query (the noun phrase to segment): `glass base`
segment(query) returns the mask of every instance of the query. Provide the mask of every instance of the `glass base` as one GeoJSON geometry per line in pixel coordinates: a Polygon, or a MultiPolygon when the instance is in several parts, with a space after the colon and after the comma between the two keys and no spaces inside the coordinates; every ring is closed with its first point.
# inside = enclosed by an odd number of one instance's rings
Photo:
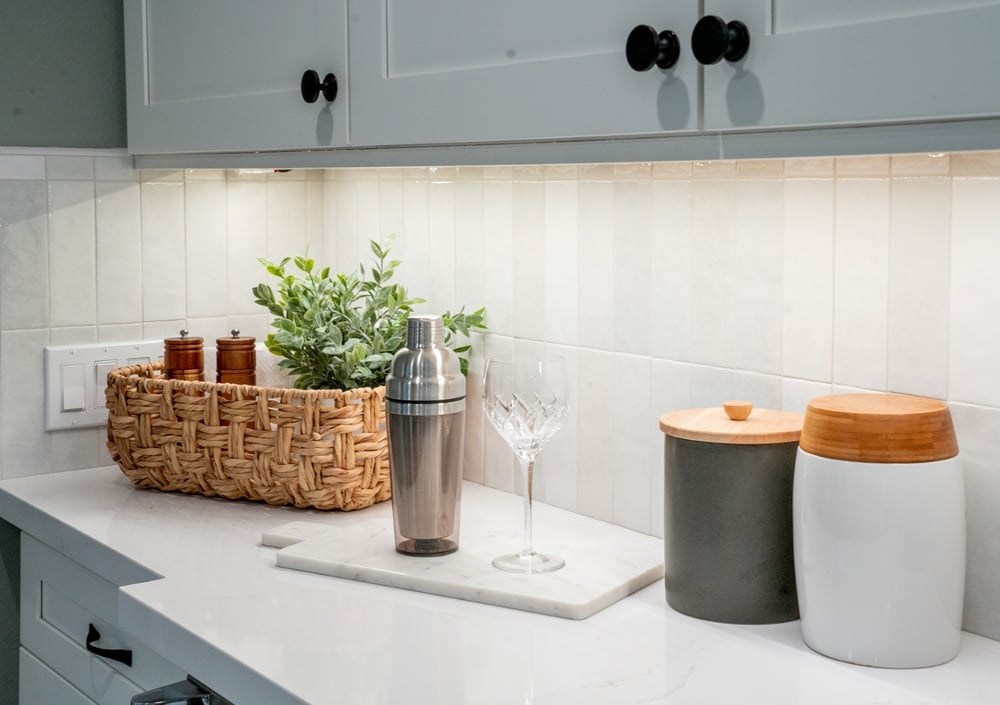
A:
{"type": "Polygon", "coordinates": [[[492,562],[493,566],[503,571],[519,573],[542,573],[554,571],[564,567],[565,563],[564,559],[555,556],[540,554],[533,551],[505,555],[495,558],[492,562]]]}

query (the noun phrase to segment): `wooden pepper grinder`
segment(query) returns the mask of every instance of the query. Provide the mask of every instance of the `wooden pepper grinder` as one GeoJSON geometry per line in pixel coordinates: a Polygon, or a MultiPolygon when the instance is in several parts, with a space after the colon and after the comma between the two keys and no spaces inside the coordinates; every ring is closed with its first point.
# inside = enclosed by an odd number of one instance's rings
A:
{"type": "Polygon", "coordinates": [[[235,384],[256,385],[256,368],[255,337],[240,337],[239,329],[232,329],[230,338],[217,338],[216,344],[217,382],[235,384]]]}
{"type": "Polygon", "coordinates": [[[164,359],[165,374],[169,378],[190,381],[204,381],[204,361],[203,338],[199,337],[188,337],[187,329],[183,329],[179,332],[180,338],[165,338],[164,359]]]}

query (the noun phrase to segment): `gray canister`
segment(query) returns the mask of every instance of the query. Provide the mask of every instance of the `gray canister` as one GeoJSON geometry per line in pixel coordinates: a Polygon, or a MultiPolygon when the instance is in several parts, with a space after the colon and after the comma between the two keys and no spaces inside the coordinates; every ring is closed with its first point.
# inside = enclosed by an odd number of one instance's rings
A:
{"type": "Polygon", "coordinates": [[[803,416],[789,412],[753,409],[749,402],[728,402],[724,408],[694,409],[665,414],[659,421],[665,436],[664,524],[666,601],[673,609],[688,615],[712,621],[743,624],[777,623],[799,618],[794,567],[792,512],[792,490],[795,457],[803,416]]]}
{"type": "Polygon", "coordinates": [[[393,510],[396,550],[403,554],[429,556],[448,554],[458,549],[465,418],[466,383],[457,355],[443,344],[444,328],[441,316],[413,315],[408,319],[406,345],[394,356],[386,383],[386,396],[393,510]]]}

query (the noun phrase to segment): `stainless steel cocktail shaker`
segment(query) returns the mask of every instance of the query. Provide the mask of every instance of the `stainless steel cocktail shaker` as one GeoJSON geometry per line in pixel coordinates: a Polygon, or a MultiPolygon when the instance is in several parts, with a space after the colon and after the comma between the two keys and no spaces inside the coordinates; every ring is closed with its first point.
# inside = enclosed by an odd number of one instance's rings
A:
{"type": "Polygon", "coordinates": [[[412,315],[408,320],[406,346],[395,354],[386,383],[386,388],[393,510],[396,550],[405,554],[430,556],[451,553],[458,549],[464,436],[466,383],[457,355],[444,345],[444,326],[440,316],[412,315]]]}

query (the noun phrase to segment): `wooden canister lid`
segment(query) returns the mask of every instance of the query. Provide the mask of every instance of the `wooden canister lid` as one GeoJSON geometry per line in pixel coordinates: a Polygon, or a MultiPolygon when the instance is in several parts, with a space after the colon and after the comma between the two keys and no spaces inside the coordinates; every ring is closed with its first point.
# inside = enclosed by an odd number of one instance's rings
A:
{"type": "Polygon", "coordinates": [[[670,436],[688,440],[743,445],[757,445],[792,442],[798,441],[803,422],[803,415],[794,412],[766,409],[753,409],[751,402],[728,402],[722,407],[690,409],[670,412],[661,416],[659,423],[661,431],[670,436]]]}
{"type": "Polygon", "coordinates": [[[943,460],[958,455],[958,444],[949,408],[945,401],[908,395],[859,393],[835,395],[816,398],[808,403],[800,443],[802,450],[827,458],[874,463],[911,463],[943,460]]]}

